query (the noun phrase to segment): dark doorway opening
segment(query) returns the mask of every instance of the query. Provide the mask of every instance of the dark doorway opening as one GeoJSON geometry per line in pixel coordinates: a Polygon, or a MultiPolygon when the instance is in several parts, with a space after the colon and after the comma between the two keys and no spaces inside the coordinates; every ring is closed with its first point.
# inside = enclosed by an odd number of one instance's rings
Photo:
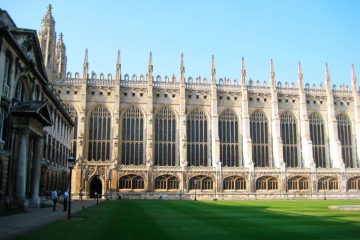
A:
{"type": "Polygon", "coordinates": [[[96,198],[96,192],[99,196],[99,198],[101,197],[102,193],[102,184],[101,180],[95,177],[96,178],[93,178],[90,184],[90,198],[96,198]]]}

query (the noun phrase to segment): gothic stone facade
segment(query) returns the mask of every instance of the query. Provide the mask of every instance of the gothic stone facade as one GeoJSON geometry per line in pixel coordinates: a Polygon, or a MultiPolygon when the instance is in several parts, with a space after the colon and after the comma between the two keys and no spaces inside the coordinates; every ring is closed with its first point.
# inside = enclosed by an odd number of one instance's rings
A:
{"type": "Polygon", "coordinates": [[[73,173],[73,193],[80,197],[94,197],[96,193],[109,197],[156,197],[163,193],[169,198],[193,198],[196,191],[199,198],[243,198],[247,199],[262,198],[354,198],[360,196],[360,129],[359,114],[360,100],[354,68],[352,76],[352,88],[331,86],[328,65],[325,70],[325,86],[314,86],[304,85],[300,62],[297,85],[276,83],[273,64],[271,60],[269,83],[254,82],[247,78],[244,59],[241,66],[240,81],[217,77],[214,56],[211,63],[209,78],[185,76],[184,59],[181,55],[179,74],[168,77],[153,76],[152,54],[150,54],[147,73],[139,76],[122,74],[119,51],[115,76],[89,73],[88,51],[86,50],[82,73],[66,73],[66,62],[65,45],[55,48],[58,53],[54,69],[48,74],[53,76],[53,85],[72,115],[75,125],[72,137],[72,152],[76,155],[77,163],[73,173]]]}

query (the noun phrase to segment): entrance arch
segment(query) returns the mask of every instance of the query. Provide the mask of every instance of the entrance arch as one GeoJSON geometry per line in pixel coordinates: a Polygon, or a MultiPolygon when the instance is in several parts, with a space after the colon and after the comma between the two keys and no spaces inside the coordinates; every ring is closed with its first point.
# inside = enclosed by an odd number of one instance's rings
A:
{"type": "Polygon", "coordinates": [[[91,180],[90,187],[90,198],[96,198],[95,193],[98,193],[100,198],[101,198],[102,194],[102,184],[101,180],[95,177],[91,180]]]}

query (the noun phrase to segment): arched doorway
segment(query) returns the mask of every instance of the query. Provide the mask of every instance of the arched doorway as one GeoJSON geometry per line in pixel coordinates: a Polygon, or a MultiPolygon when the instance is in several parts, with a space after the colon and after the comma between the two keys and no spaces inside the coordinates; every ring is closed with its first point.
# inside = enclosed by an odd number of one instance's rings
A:
{"type": "Polygon", "coordinates": [[[96,198],[95,193],[98,193],[100,198],[102,194],[102,184],[101,180],[95,177],[95,178],[92,179],[90,185],[90,198],[96,198]]]}

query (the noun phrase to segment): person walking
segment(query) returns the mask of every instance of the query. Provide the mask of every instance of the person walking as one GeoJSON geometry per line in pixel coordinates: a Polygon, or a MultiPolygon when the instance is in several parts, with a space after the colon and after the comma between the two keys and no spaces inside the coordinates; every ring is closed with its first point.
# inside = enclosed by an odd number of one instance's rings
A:
{"type": "Polygon", "coordinates": [[[53,211],[56,211],[56,206],[58,198],[57,191],[55,190],[51,192],[51,196],[53,203],[53,211]]]}
{"type": "Polygon", "coordinates": [[[65,192],[63,194],[63,204],[64,208],[63,211],[67,211],[67,207],[69,195],[67,191],[65,189],[65,192]]]}

